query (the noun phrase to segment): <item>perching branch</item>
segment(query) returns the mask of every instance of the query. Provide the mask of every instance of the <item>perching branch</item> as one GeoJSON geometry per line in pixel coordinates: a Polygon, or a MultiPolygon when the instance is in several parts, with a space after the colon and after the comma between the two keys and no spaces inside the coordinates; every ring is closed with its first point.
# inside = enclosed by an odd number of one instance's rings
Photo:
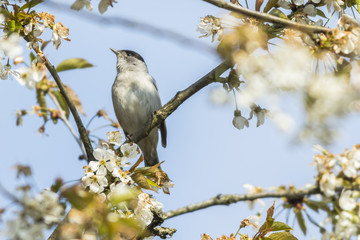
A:
{"type": "Polygon", "coordinates": [[[131,136],[131,139],[127,141],[137,142],[149,135],[149,134],[153,128],[157,127],[171,114],[184,102],[190,97],[206,86],[212,83],[220,81],[217,78],[232,66],[230,62],[225,61],[219,65],[200,79],[184,90],[179,92],[167,103],[160,109],[155,112],[148,120],[144,127],[131,136]]]}
{"type": "MultiPolygon", "coordinates": [[[[251,194],[234,194],[220,195],[198,203],[193,204],[174,210],[165,213],[165,218],[167,219],[187,213],[193,212],[199,210],[213,206],[220,205],[230,205],[230,204],[242,201],[250,201],[263,198],[277,198],[298,199],[307,196],[311,195],[320,194],[321,192],[318,187],[313,187],[313,188],[306,190],[291,191],[273,192],[266,192],[251,194]]],[[[341,187],[336,189],[337,193],[338,192],[342,191],[343,187],[341,187]]]]}
{"type": "Polygon", "coordinates": [[[268,14],[252,10],[221,0],[202,0],[204,1],[219,7],[250,17],[256,18],[258,20],[266,22],[270,22],[275,24],[279,24],[285,27],[286,27],[302,31],[302,32],[311,33],[327,33],[332,31],[332,29],[320,26],[305,24],[300,23],[285,19],[268,14]]]}

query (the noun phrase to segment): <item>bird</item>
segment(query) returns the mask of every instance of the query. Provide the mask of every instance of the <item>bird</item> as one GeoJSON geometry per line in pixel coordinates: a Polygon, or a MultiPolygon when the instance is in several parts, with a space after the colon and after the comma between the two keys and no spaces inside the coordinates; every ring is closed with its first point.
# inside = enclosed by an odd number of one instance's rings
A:
{"type": "MultiPolygon", "coordinates": [[[[126,135],[130,136],[135,133],[143,127],[151,115],[162,106],[157,86],[154,78],[150,75],[146,64],[142,56],[135,51],[127,50],[116,50],[110,47],[110,51],[114,52],[117,58],[117,65],[116,63],[117,74],[114,82],[112,86],[112,100],[115,114],[120,125],[126,135]]],[[[158,130],[160,130],[162,146],[165,148],[167,144],[167,131],[165,121],[163,121],[159,127],[152,129],[149,135],[138,142],[137,143],[141,150],[144,158],[145,166],[153,166],[160,162],[157,151],[158,139],[158,130]]]]}

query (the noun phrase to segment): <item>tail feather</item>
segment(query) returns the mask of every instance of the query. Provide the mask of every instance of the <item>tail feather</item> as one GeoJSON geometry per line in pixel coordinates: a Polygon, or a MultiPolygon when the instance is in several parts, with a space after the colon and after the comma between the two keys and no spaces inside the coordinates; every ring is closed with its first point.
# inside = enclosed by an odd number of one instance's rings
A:
{"type": "Polygon", "coordinates": [[[162,146],[165,148],[167,144],[167,130],[165,121],[163,121],[160,126],[160,130],[161,138],[162,146]]]}
{"type": "Polygon", "coordinates": [[[138,146],[139,146],[143,154],[145,161],[145,166],[152,166],[160,162],[159,161],[159,160],[157,152],[158,134],[157,130],[156,129],[152,129],[154,130],[145,138],[138,142],[138,146]]]}

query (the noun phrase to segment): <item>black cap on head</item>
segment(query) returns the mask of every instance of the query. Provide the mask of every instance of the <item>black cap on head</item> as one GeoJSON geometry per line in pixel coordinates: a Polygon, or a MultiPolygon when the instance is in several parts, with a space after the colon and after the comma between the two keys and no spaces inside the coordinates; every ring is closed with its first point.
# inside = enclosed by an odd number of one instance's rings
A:
{"type": "Polygon", "coordinates": [[[143,62],[145,62],[141,55],[134,51],[128,50],[121,50],[121,52],[125,52],[127,55],[128,56],[132,56],[143,62]]]}

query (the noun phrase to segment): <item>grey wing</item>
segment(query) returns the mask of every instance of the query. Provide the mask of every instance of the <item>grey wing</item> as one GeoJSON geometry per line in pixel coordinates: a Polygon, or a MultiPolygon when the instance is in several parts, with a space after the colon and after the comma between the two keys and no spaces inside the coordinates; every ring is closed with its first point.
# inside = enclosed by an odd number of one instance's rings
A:
{"type": "MultiPolygon", "coordinates": [[[[165,120],[161,123],[160,127],[161,141],[163,147],[165,148],[167,144],[167,130],[165,120]]],[[[154,85],[157,91],[158,91],[158,90],[155,79],[153,77],[152,79],[153,85],[154,85]]]]}

